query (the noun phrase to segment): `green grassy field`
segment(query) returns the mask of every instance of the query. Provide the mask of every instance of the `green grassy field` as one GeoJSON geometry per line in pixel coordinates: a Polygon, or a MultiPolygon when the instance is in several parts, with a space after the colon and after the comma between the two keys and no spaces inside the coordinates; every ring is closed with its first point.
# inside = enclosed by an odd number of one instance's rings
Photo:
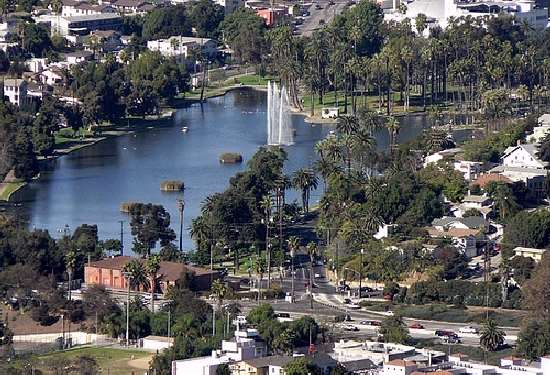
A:
{"type": "Polygon", "coordinates": [[[80,348],[44,355],[31,357],[26,361],[20,360],[16,365],[22,367],[29,363],[43,371],[46,374],[55,374],[55,366],[65,366],[70,362],[77,360],[80,357],[90,357],[94,358],[102,373],[113,375],[124,375],[131,374],[133,370],[136,374],[141,373],[140,370],[145,370],[152,355],[148,352],[136,350],[129,350],[106,347],[102,348],[94,347],[87,347],[85,348],[80,348]]]}
{"type": "Polygon", "coordinates": [[[3,185],[3,188],[0,188],[0,201],[8,201],[11,195],[12,194],[20,188],[25,185],[25,182],[10,182],[12,183],[7,183],[3,185]]]}

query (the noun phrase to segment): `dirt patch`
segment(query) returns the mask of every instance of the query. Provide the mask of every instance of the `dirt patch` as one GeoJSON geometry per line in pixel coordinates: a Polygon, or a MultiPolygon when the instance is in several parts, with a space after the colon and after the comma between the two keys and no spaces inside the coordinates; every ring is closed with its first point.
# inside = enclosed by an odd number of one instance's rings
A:
{"type": "Polygon", "coordinates": [[[134,368],[142,370],[147,370],[149,367],[149,363],[154,355],[150,355],[148,356],[131,360],[127,362],[128,366],[134,368]]]}

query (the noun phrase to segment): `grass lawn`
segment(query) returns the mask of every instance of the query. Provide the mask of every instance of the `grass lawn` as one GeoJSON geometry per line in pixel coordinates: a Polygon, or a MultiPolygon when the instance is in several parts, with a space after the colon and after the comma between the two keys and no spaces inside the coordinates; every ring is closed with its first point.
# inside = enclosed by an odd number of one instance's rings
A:
{"type": "MultiPolygon", "coordinates": [[[[486,317],[486,313],[484,309],[476,307],[467,310],[441,304],[412,305],[398,304],[390,304],[382,302],[363,302],[362,304],[367,310],[378,311],[392,310],[402,316],[416,319],[425,320],[444,321],[458,323],[482,323],[486,317]]],[[[500,326],[515,327],[520,326],[526,314],[522,311],[502,310],[492,310],[489,314],[500,326]]]]}
{"type": "Polygon", "coordinates": [[[146,366],[153,355],[149,352],[134,350],[129,350],[106,347],[102,348],[94,347],[80,348],[35,357],[31,360],[47,374],[54,373],[50,368],[52,363],[60,363],[66,360],[71,361],[76,359],[82,356],[86,356],[94,358],[104,374],[119,375],[125,375],[130,374],[134,371],[140,374],[139,370],[146,366]]]}
{"type": "Polygon", "coordinates": [[[12,193],[13,193],[26,184],[24,183],[26,182],[12,182],[4,184],[0,187],[0,201],[8,201],[12,193]]]}

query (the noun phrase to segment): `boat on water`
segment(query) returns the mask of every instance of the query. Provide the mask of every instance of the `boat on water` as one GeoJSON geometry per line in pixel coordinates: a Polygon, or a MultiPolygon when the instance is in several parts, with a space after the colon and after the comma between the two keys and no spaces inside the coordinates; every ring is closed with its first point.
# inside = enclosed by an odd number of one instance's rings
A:
{"type": "Polygon", "coordinates": [[[182,126],[181,131],[184,133],[188,132],[188,127],[183,127],[182,126]]]}

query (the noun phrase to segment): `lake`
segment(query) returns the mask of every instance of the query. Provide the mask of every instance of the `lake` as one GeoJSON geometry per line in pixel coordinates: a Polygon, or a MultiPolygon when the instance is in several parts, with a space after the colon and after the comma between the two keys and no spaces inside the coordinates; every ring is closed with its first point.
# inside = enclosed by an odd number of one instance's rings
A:
{"type": "MultiPolygon", "coordinates": [[[[119,221],[124,221],[125,253],[131,248],[130,230],[127,216],[119,211],[120,204],[127,201],[148,202],[163,205],[172,215],[172,226],[177,232],[179,227],[176,199],[182,197],[182,193],[164,193],[160,191],[160,181],[165,180],[183,180],[185,184],[185,227],[189,226],[192,219],[200,213],[200,205],[208,195],[225,190],[231,176],[245,168],[246,163],[260,146],[265,145],[267,136],[266,121],[267,96],[264,92],[245,89],[231,92],[222,97],[209,99],[202,105],[194,104],[175,112],[171,125],[144,130],[130,135],[111,138],[58,159],[52,171],[42,173],[41,179],[28,185],[17,197],[22,204],[22,211],[32,227],[48,229],[54,237],[58,238],[67,224],[72,232],[79,224],[98,224],[100,238],[119,238],[120,228],[119,221]],[[244,163],[237,165],[221,165],[218,160],[219,155],[227,150],[243,154],[244,163]],[[189,127],[187,134],[180,131],[183,126],[189,127]]],[[[316,157],[313,146],[319,140],[325,137],[334,126],[306,124],[302,116],[293,116],[293,125],[296,130],[295,144],[286,148],[289,157],[285,167],[286,174],[312,164],[316,157]]],[[[403,141],[416,137],[426,125],[425,116],[413,116],[403,119],[398,140],[403,141]]],[[[388,133],[382,130],[376,134],[379,149],[388,146],[388,133]]],[[[189,233],[185,230],[183,239],[184,249],[194,248],[189,233]]],[[[311,202],[316,203],[322,191],[321,187],[312,194],[311,202]]],[[[289,194],[290,200],[299,200],[299,194],[292,190],[289,194]]]]}

